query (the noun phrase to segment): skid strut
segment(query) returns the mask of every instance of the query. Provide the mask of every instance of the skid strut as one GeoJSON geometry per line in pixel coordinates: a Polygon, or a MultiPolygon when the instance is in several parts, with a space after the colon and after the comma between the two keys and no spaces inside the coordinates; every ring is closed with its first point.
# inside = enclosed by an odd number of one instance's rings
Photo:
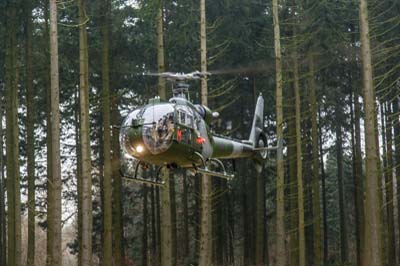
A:
{"type": "Polygon", "coordinates": [[[122,176],[125,180],[137,182],[150,185],[159,186],[163,186],[165,183],[165,181],[158,181],[158,176],[160,171],[162,167],[159,167],[157,171],[156,178],[155,180],[145,178],[137,176],[140,164],[141,166],[142,164],[142,162],[138,162],[135,168],[135,172],[134,176],[132,176],[126,175],[120,168],[120,172],[122,176]]]}
{"type": "Polygon", "coordinates": [[[234,175],[233,174],[229,174],[227,173],[223,164],[220,160],[213,158],[212,158],[207,161],[204,158],[200,153],[196,152],[195,151],[196,156],[197,156],[201,159],[202,165],[200,168],[193,165],[193,167],[196,173],[219,177],[228,180],[228,181],[233,179],[234,175]],[[214,171],[209,169],[208,165],[212,164],[212,163],[218,166],[222,169],[222,172],[220,172],[214,171]]]}

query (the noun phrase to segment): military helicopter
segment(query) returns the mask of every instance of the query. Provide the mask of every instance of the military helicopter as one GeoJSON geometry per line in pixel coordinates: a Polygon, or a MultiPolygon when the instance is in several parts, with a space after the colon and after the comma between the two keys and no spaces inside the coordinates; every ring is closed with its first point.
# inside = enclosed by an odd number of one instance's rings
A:
{"type": "Polygon", "coordinates": [[[211,129],[211,122],[219,117],[218,112],[212,112],[207,106],[191,103],[189,96],[189,86],[188,81],[206,78],[211,73],[195,71],[191,73],[173,73],[169,72],[153,74],[150,75],[160,76],[173,83],[173,97],[167,102],[162,102],[159,97],[151,98],[147,104],[130,112],[123,121],[120,132],[120,142],[122,149],[122,156],[126,159],[133,159],[136,163],[134,175],[127,175],[126,171],[122,171],[123,176],[131,180],[162,186],[163,182],[158,180],[158,175],[162,167],[170,169],[181,168],[190,170],[194,173],[210,175],[230,180],[235,176],[226,172],[222,159],[250,158],[254,160],[257,170],[261,171],[262,165],[267,156],[267,139],[263,129],[263,117],[264,101],[262,95],[258,97],[249,140],[238,140],[215,134],[211,129]],[[158,166],[156,179],[149,179],[138,176],[139,165],[145,170],[152,165],[158,166]]]}

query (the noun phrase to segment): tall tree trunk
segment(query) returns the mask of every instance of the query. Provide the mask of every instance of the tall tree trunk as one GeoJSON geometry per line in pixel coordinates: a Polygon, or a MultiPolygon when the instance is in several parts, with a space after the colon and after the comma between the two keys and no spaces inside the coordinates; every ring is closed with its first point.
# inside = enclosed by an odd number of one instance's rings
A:
{"type": "Polygon", "coordinates": [[[170,186],[169,191],[170,189],[170,194],[171,222],[171,233],[172,237],[171,241],[172,247],[172,263],[173,265],[177,265],[177,228],[176,207],[176,201],[175,182],[174,173],[170,170],[169,176],[169,180],[170,186]]]}
{"type": "MultiPolygon", "coordinates": [[[[80,196],[82,192],[82,158],[81,153],[80,130],[80,125],[79,116],[80,112],[79,95],[79,88],[77,88],[75,94],[75,133],[76,151],[77,157],[76,155],[77,165],[76,173],[77,187],[77,212],[78,228],[77,235],[78,243],[82,242],[81,241],[82,237],[82,199],[80,196]]],[[[82,246],[79,243],[79,248],[77,258],[78,256],[78,265],[81,265],[81,259],[82,249],[81,251],[82,246]]]]}
{"type": "Polygon", "coordinates": [[[50,0],[50,75],[51,97],[51,158],[52,195],[53,193],[52,200],[54,200],[52,207],[52,219],[48,225],[52,225],[53,241],[51,251],[51,265],[56,266],[62,266],[62,254],[61,217],[62,213],[61,206],[61,174],[60,151],[60,124],[59,101],[59,74],[58,51],[58,36],[57,23],[58,19],[57,12],[57,4],[55,0],[50,0]]]}
{"type": "MultiPolygon", "coordinates": [[[[394,137],[393,137],[395,149],[394,153],[395,165],[395,175],[397,183],[397,197],[399,197],[400,193],[400,185],[399,187],[400,181],[400,131],[399,112],[399,108],[400,100],[398,96],[394,98],[393,107],[393,119],[394,137]]],[[[397,227],[400,232],[400,218],[398,218],[398,223],[397,227]]],[[[400,210],[400,205],[398,204],[397,206],[398,210],[398,214],[400,210]]],[[[400,245],[400,237],[399,239],[399,247],[400,245]]],[[[400,258],[400,253],[399,256],[400,258]]]]}
{"type": "Polygon", "coordinates": [[[278,0],[273,0],[273,13],[275,57],[276,79],[276,104],[277,126],[277,140],[278,144],[277,157],[277,218],[276,222],[277,246],[277,266],[283,266],[286,264],[285,243],[285,224],[284,215],[285,217],[284,208],[284,172],[283,149],[283,119],[282,96],[282,66],[281,57],[280,34],[279,19],[278,0]]]}
{"type": "MultiPolygon", "coordinates": [[[[379,129],[377,129],[377,135],[380,134],[382,135],[381,139],[382,143],[382,165],[379,165],[378,167],[380,175],[378,178],[379,185],[381,185],[381,189],[379,191],[380,206],[383,206],[380,208],[381,214],[381,223],[386,226],[381,228],[382,237],[384,240],[382,243],[382,250],[383,260],[386,261],[388,253],[388,241],[385,240],[388,239],[387,234],[388,233],[387,228],[387,206],[383,204],[387,201],[384,198],[384,191],[386,191],[386,180],[388,179],[387,175],[385,171],[387,168],[387,164],[386,155],[387,157],[386,149],[387,145],[386,144],[386,135],[384,107],[384,103],[382,101],[379,105],[380,113],[380,117],[381,121],[380,122],[381,131],[379,134],[379,129]]],[[[379,124],[375,124],[377,128],[379,124]]],[[[380,157],[379,153],[377,156],[380,157]]],[[[377,140],[377,144],[378,142],[380,140],[377,140]]],[[[379,112],[378,110],[377,108],[377,112],[379,112]]]]}
{"type": "Polygon", "coordinates": [[[5,202],[5,184],[4,180],[3,149],[3,103],[5,100],[1,94],[0,97],[0,265],[6,265],[6,255],[7,257],[6,248],[6,223],[5,202]]]}
{"type": "Polygon", "coordinates": [[[395,239],[394,216],[394,202],[393,179],[393,152],[392,148],[393,144],[392,135],[392,114],[391,103],[387,101],[385,110],[386,124],[386,166],[385,173],[386,195],[386,205],[387,212],[388,248],[388,265],[396,265],[396,243],[395,239]]]}
{"type": "MultiPolygon", "coordinates": [[[[164,11],[163,13],[164,5],[164,0],[159,0],[159,5],[157,16],[157,68],[159,73],[165,72],[165,62],[164,41],[164,11]]],[[[162,100],[166,100],[166,85],[165,80],[163,77],[159,77],[158,80],[158,94],[162,100]]]]}
{"type": "Polygon", "coordinates": [[[156,265],[162,265],[161,262],[161,256],[162,246],[161,248],[162,243],[162,239],[161,222],[161,208],[160,195],[160,191],[159,187],[156,187],[155,195],[156,201],[156,208],[157,234],[158,243],[157,244],[157,249],[158,253],[157,256],[158,264],[156,265]]]}
{"type": "Polygon", "coordinates": [[[228,234],[229,240],[229,252],[228,265],[235,265],[235,255],[234,251],[235,233],[235,227],[233,210],[235,205],[235,201],[233,196],[232,198],[231,193],[233,192],[228,192],[227,200],[228,204],[228,216],[229,236],[228,234]]]}
{"type": "MultiPolygon", "coordinates": [[[[314,257],[313,254],[314,250],[312,218],[313,214],[312,181],[313,177],[312,160],[312,147],[311,130],[312,128],[311,123],[310,116],[305,114],[301,119],[301,129],[302,135],[301,139],[302,151],[302,156],[303,164],[302,162],[303,177],[304,197],[305,237],[306,263],[308,265],[313,265],[313,261],[314,257]]],[[[309,89],[305,87],[300,93],[301,103],[301,112],[302,114],[306,112],[306,110],[310,109],[309,94],[309,89]]]]}
{"type": "MultiPolygon", "coordinates": [[[[113,222],[113,228],[114,248],[113,252],[114,256],[114,266],[122,266],[124,250],[123,249],[123,224],[122,217],[123,213],[122,202],[122,179],[119,171],[120,167],[120,154],[119,133],[119,129],[113,126],[112,133],[112,163],[113,185],[113,191],[112,191],[114,207],[113,222]]],[[[115,125],[120,124],[120,115],[118,109],[118,104],[119,100],[118,96],[118,92],[115,90],[113,93],[113,97],[111,97],[111,108],[112,106],[111,114],[112,124],[115,125]]]]}
{"type": "MultiPolygon", "coordinates": [[[[212,193],[212,186],[211,177],[207,175],[202,175],[201,182],[201,210],[200,214],[201,216],[200,220],[199,261],[199,266],[207,266],[212,264],[212,207],[211,203],[212,193]]],[[[201,46],[200,44],[201,58],[201,72],[207,72],[207,50],[206,39],[207,41],[206,32],[206,7],[205,0],[200,0],[200,38],[201,46]]],[[[201,103],[206,106],[208,105],[208,94],[207,79],[203,78],[201,81],[201,103]]]]}
{"type": "Polygon", "coordinates": [[[147,266],[148,264],[148,210],[147,206],[148,198],[148,188],[146,184],[144,184],[143,187],[143,222],[142,241],[142,266],[147,266]]]}
{"type": "Polygon", "coordinates": [[[357,254],[357,265],[363,265],[363,258],[364,236],[364,182],[362,168],[361,136],[360,117],[361,119],[361,109],[359,99],[360,94],[359,87],[353,80],[354,88],[354,122],[355,146],[354,150],[355,164],[355,175],[356,205],[356,209],[358,221],[356,228],[357,254]]]}
{"type": "Polygon", "coordinates": [[[264,236],[265,226],[264,221],[265,223],[264,215],[265,217],[264,208],[265,191],[264,182],[264,175],[260,172],[256,171],[256,196],[257,194],[256,201],[256,230],[255,235],[256,233],[255,257],[255,261],[257,266],[265,266],[264,259],[265,241],[264,236]]]}
{"type": "Polygon", "coordinates": [[[157,236],[157,232],[156,227],[157,229],[156,220],[156,213],[155,194],[155,188],[156,187],[152,186],[150,191],[151,207],[151,245],[152,243],[151,250],[151,255],[150,259],[151,263],[152,266],[158,265],[158,253],[157,248],[158,250],[157,236]]]}
{"type": "Polygon", "coordinates": [[[241,191],[242,201],[241,199],[242,207],[242,220],[243,228],[242,235],[243,241],[243,265],[250,265],[251,263],[250,258],[250,254],[249,250],[250,248],[250,244],[248,239],[250,234],[249,231],[249,222],[248,215],[249,217],[248,198],[247,192],[248,188],[247,179],[245,173],[245,167],[241,167],[240,175],[242,180],[241,183],[241,191]]]}
{"type": "MultiPolygon", "coordinates": [[[[320,162],[322,186],[322,196],[323,216],[322,214],[323,220],[323,243],[324,248],[323,253],[323,264],[327,266],[328,260],[328,230],[327,211],[327,207],[326,186],[326,180],[324,164],[324,157],[323,159],[324,154],[323,152],[322,137],[323,131],[322,133],[322,128],[320,125],[319,130],[319,144],[320,162]]],[[[318,109],[318,116],[320,122],[321,120],[321,111],[319,107],[318,109]]]]}
{"type": "Polygon", "coordinates": [[[8,257],[7,262],[9,266],[21,266],[21,213],[20,190],[19,155],[19,142],[18,115],[17,111],[18,105],[18,78],[17,35],[17,1],[10,1],[7,8],[7,26],[6,49],[6,135],[7,175],[8,227],[7,225],[8,235],[8,257]]]}
{"type": "Polygon", "coordinates": [[[86,26],[87,20],[85,4],[85,0],[78,0],[79,22],[79,48],[80,76],[80,93],[79,97],[80,101],[80,135],[82,164],[82,189],[81,193],[82,207],[82,237],[81,241],[82,249],[81,260],[82,266],[92,264],[92,203],[91,190],[92,184],[91,175],[90,136],[89,113],[89,91],[88,68],[88,56],[87,35],[86,26]]]}
{"type": "Polygon", "coordinates": [[[341,122],[343,118],[342,113],[340,109],[341,108],[340,101],[341,103],[339,96],[336,104],[336,108],[335,112],[336,120],[336,146],[337,168],[339,199],[340,225],[340,239],[341,261],[342,264],[346,264],[348,256],[347,255],[348,244],[347,241],[347,229],[345,220],[346,218],[345,213],[345,209],[344,200],[345,202],[343,179],[343,153],[342,126],[341,122]]]}
{"type": "Polygon", "coordinates": [[[189,227],[188,198],[187,200],[188,192],[188,188],[187,171],[183,169],[183,193],[182,197],[183,207],[183,221],[184,225],[183,232],[183,250],[182,254],[184,258],[188,258],[190,253],[189,236],[189,227]]]}
{"type": "Polygon", "coordinates": [[[376,139],[375,123],[376,119],[375,103],[375,97],[372,72],[372,66],[371,51],[369,35],[369,28],[367,0],[360,0],[360,33],[363,83],[364,90],[363,94],[365,110],[365,136],[366,158],[366,172],[365,219],[365,239],[363,253],[365,266],[377,266],[382,265],[382,250],[381,227],[379,191],[379,186],[378,179],[379,175],[378,164],[379,163],[378,150],[376,139]]]}
{"type": "Polygon", "coordinates": [[[52,159],[51,155],[52,147],[52,143],[51,116],[51,80],[50,67],[50,24],[49,20],[50,14],[49,6],[50,2],[44,0],[45,4],[44,10],[45,26],[45,38],[47,51],[46,56],[45,71],[46,73],[44,77],[46,86],[46,141],[47,155],[46,153],[47,167],[46,171],[47,177],[47,222],[48,226],[47,230],[46,249],[47,252],[46,265],[51,265],[52,261],[52,254],[53,232],[53,227],[49,226],[51,221],[53,220],[52,216],[53,209],[52,204],[54,201],[53,196],[52,167],[52,159]]]}
{"type": "Polygon", "coordinates": [[[296,156],[297,152],[296,143],[296,134],[295,111],[295,106],[294,87],[289,85],[287,94],[288,100],[288,112],[287,116],[288,124],[288,152],[289,180],[289,208],[290,240],[290,265],[297,266],[299,262],[298,261],[298,257],[299,252],[298,245],[298,215],[297,192],[298,189],[297,184],[297,173],[296,156]]]}
{"type": "Polygon", "coordinates": [[[313,188],[313,198],[312,196],[313,204],[313,222],[314,244],[314,265],[317,266],[322,265],[321,232],[321,219],[320,196],[320,186],[319,163],[318,148],[319,150],[318,141],[318,124],[317,120],[318,116],[317,109],[318,111],[317,102],[315,88],[315,80],[314,59],[312,54],[309,55],[310,71],[310,97],[312,136],[312,162],[313,182],[312,180],[313,188]]]}
{"type": "Polygon", "coordinates": [[[356,156],[356,147],[355,132],[354,127],[355,121],[353,103],[353,94],[351,90],[350,95],[350,99],[349,103],[350,109],[350,122],[351,128],[350,132],[351,136],[351,143],[352,163],[353,185],[354,211],[355,227],[356,249],[356,253],[357,265],[359,265],[360,261],[359,250],[360,252],[359,243],[359,213],[357,201],[358,199],[358,193],[359,193],[357,185],[357,181],[356,156]]]}
{"type": "Polygon", "coordinates": [[[27,259],[27,266],[35,266],[35,191],[35,166],[34,119],[35,106],[34,99],[33,67],[33,49],[32,44],[33,32],[32,9],[31,1],[26,1],[25,33],[25,44],[26,78],[26,88],[27,116],[26,123],[27,137],[26,135],[27,143],[27,157],[28,191],[28,199],[27,203],[28,209],[28,236],[27,259]]]}
{"type": "Polygon", "coordinates": [[[112,266],[112,180],[111,157],[111,142],[110,119],[110,94],[109,59],[110,21],[111,4],[110,0],[104,0],[103,3],[104,24],[102,26],[103,47],[102,48],[102,81],[103,85],[102,94],[102,106],[103,128],[103,156],[104,162],[103,169],[103,191],[104,195],[103,202],[103,236],[102,243],[103,266],[112,266]]]}
{"type": "Polygon", "coordinates": [[[297,53],[294,53],[294,82],[296,114],[296,145],[297,151],[296,155],[297,163],[297,180],[298,190],[297,194],[298,208],[298,224],[299,258],[299,266],[305,266],[306,262],[305,253],[306,255],[305,244],[305,239],[304,204],[303,188],[302,169],[302,158],[301,135],[301,103],[300,94],[299,75],[299,71],[297,53]]]}
{"type": "Polygon", "coordinates": [[[165,183],[161,190],[161,218],[162,216],[161,223],[161,266],[169,266],[173,265],[173,248],[172,223],[171,205],[170,192],[170,183],[168,179],[169,177],[169,170],[164,167],[160,171],[160,177],[165,183]]]}

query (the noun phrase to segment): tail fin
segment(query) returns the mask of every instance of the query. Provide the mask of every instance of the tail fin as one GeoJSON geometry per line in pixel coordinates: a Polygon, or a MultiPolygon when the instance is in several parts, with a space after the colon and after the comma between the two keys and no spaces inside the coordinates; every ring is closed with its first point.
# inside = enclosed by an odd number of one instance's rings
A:
{"type": "Polygon", "coordinates": [[[253,147],[257,147],[259,136],[262,132],[263,126],[264,120],[263,122],[264,117],[263,113],[264,109],[264,100],[261,93],[259,97],[258,97],[252,126],[250,135],[249,140],[253,145],[253,147]]]}
{"type": "MultiPolygon", "coordinates": [[[[259,148],[263,148],[267,146],[267,142],[265,134],[263,132],[264,116],[263,111],[264,113],[264,100],[261,93],[257,100],[253,122],[250,135],[249,140],[252,144],[254,149],[259,148]]],[[[266,158],[266,150],[263,149],[256,152],[253,158],[254,164],[255,162],[256,171],[260,173],[263,168],[264,161],[266,158]]]]}

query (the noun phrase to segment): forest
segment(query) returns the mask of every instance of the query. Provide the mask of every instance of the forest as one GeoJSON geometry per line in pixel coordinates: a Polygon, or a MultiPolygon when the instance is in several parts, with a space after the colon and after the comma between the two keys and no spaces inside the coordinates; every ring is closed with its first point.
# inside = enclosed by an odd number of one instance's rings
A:
{"type": "Polygon", "coordinates": [[[109,0],[0,0],[0,266],[137,266],[197,265],[202,266],[275,266],[317,266],[322,265],[400,266],[400,156],[400,0],[109,0]],[[145,113],[158,107],[172,108],[165,137],[171,140],[167,155],[145,155],[152,148],[145,143],[164,134],[154,118],[146,126],[145,113]],[[143,134],[144,146],[126,147],[136,134],[143,134]],[[183,119],[179,110],[188,110],[183,119]]]}

